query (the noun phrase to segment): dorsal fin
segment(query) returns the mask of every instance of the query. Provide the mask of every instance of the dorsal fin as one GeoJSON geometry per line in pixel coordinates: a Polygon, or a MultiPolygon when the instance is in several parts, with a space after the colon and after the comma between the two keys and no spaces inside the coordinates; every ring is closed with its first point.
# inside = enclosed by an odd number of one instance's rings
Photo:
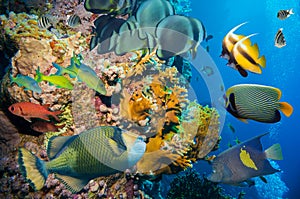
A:
{"type": "Polygon", "coordinates": [[[72,140],[78,136],[54,136],[50,138],[48,143],[47,152],[48,158],[51,160],[55,158],[61,151],[64,147],[68,145],[72,140]]]}

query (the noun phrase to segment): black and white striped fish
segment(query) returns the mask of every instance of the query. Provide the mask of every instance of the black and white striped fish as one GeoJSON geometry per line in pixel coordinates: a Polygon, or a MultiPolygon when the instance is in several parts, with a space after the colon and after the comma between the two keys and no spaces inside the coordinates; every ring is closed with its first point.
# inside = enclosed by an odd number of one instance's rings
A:
{"type": "Polygon", "coordinates": [[[283,32],[282,33],[283,28],[280,28],[277,32],[275,36],[275,46],[279,48],[281,48],[285,46],[286,46],[286,42],[283,32]]]}
{"type": "Polygon", "coordinates": [[[42,29],[48,29],[52,27],[53,25],[49,17],[47,16],[43,16],[45,15],[41,16],[38,20],[38,27],[42,29]]]}
{"type": "Polygon", "coordinates": [[[294,14],[293,11],[292,7],[290,10],[279,10],[277,14],[277,18],[280,18],[278,19],[283,20],[287,18],[292,14],[294,14]]]}
{"type": "Polygon", "coordinates": [[[68,16],[67,20],[66,22],[68,26],[74,28],[81,24],[81,20],[79,16],[75,14],[74,15],[68,16]]]}

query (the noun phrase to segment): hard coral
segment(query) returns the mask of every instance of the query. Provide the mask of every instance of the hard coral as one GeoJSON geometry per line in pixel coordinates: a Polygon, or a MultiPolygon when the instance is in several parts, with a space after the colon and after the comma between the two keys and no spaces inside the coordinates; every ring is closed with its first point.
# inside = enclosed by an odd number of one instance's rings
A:
{"type": "Polygon", "coordinates": [[[167,195],[167,199],[180,198],[198,199],[203,198],[209,198],[228,199],[234,198],[224,193],[224,190],[219,186],[215,183],[213,183],[207,180],[204,176],[202,177],[194,170],[191,169],[181,175],[178,175],[171,183],[171,187],[167,195]]]}

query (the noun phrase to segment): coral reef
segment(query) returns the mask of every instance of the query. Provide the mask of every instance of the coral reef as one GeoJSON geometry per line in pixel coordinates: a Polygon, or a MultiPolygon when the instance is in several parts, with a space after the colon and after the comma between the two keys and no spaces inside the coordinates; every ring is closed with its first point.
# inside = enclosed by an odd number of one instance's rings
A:
{"type": "Polygon", "coordinates": [[[9,119],[4,112],[0,108],[0,127],[1,125],[0,132],[0,158],[1,158],[16,149],[20,141],[19,132],[17,128],[11,123],[9,119]]]}
{"type": "Polygon", "coordinates": [[[167,195],[167,199],[181,198],[200,199],[211,198],[226,199],[230,199],[234,197],[227,195],[224,194],[224,190],[219,186],[215,183],[208,181],[204,176],[202,177],[194,170],[191,169],[178,176],[172,181],[170,185],[171,187],[167,195]]]}
{"type": "MultiPolygon", "coordinates": [[[[44,12],[36,11],[31,15],[23,13],[16,14],[11,12],[6,16],[0,16],[2,27],[1,43],[15,43],[10,48],[11,65],[10,69],[4,76],[1,82],[1,100],[4,109],[13,103],[27,101],[42,104],[50,104],[51,109],[64,111],[59,116],[60,122],[56,126],[63,126],[59,131],[35,135],[25,124],[20,131],[9,125],[3,112],[0,122],[9,127],[11,134],[0,134],[11,147],[7,152],[13,151],[1,160],[1,185],[0,197],[8,197],[15,193],[20,197],[39,198],[160,198],[160,179],[162,174],[174,174],[191,167],[193,163],[206,158],[208,153],[217,147],[219,138],[219,118],[217,110],[188,101],[188,87],[191,76],[191,66],[189,62],[178,57],[169,63],[159,60],[153,52],[145,55],[140,52],[128,53],[123,56],[117,56],[113,53],[99,55],[96,50],[89,51],[88,46],[91,36],[91,25],[97,15],[84,11],[82,1],[56,1],[55,8],[46,14],[53,17],[56,22],[51,30],[38,28],[38,19],[44,12]],[[44,187],[41,191],[35,192],[25,182],[18,169],[15,157],[15,147],[23,146],[44,160],[48,159],[45,151],[49,138],[59,135],[64,136],[78,134],[94,126],[113,125],[146,137],[147,148],[145,154],[135,167],[122,173],[106,177],[101,177],[93,180],[79,193],[73,195],[51,174],[44,187]],[[42,90],[41,94],[27,91],[15,84],[10,84],[10,73],[14,76],[20,74],[34,78],[38,67],[44,75],[52,75],[57,72],[52,63],[54,62],[64,68],[70,66],[71,59],[79,55],[83,58],[80,62],[90,67],[104,83],[107,93],[102,95],[89,87],[83,82],[78,82],[76,78],[64,76],[74,84],[74,90],[61,89],[44,81],[38,83],[42,90]],[[83,24],[75,28],[67,27],[66,22],[66,17],[73,14],[79,15],[83,24]],[[15,179],[15,185],[11,182],[15,179]]],[[[188,13],[188,8],[177,6],[181,10],[177,13],[188,13]]],[[[182,1],[171,1],[176,5],[182,1]]]]}

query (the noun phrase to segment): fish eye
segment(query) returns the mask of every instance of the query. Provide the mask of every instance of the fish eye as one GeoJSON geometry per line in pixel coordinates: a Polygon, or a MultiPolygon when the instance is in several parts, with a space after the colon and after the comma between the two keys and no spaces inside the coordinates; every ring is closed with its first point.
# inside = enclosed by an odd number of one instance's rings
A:
{"type": "Polygon", "coordinates": [[[12,111],[14,111],[14,107],[12,105],[11,110],[12,111]]]}

